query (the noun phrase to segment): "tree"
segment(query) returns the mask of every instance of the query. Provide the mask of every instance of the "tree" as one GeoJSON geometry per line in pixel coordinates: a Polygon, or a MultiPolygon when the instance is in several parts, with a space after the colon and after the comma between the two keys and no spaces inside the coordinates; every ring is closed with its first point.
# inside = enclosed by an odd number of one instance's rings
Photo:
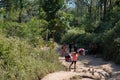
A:
{"type": "Polygon", "coordinates": [[[51,0],[47,1],[49,0],[44,0],[42,7],[44,11],[45,11],[47,16],[46,20],[49,21],[53,19],[55,19],[55,18],[57,11],[58,11],[62,8],[64,4],[64,0],[51,0]]]}

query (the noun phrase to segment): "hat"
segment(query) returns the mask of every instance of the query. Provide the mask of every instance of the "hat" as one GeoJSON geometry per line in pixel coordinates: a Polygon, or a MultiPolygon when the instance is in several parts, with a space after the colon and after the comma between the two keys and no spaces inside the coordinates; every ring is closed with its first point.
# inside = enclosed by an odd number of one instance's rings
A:
{"type": "Polygon", "coordinates": [[[81,52],[85,51],[84,50],[84,48],[80,48],[76,51],[81,52]]]}
{"type": "Polygon", "coordinates": [[[85,55],[85,49],[84,48],[80,48],[79,47],[78,52],[82,54],[80,55],[85,55]]]}

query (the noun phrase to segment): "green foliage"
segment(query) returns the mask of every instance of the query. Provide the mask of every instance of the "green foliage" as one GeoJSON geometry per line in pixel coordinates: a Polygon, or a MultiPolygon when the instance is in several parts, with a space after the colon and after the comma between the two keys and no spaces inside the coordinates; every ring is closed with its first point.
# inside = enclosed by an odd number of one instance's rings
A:
{"type": "Polygon", "coordinates": [[[46,15],[47,16],[45,12],[42,8],[40,8],[40,12],[39,17],[41,19],[46,19],[46,15]]]}
{"type": "Polygon", "coordinates": [[[6,36],[17,36],[17,37],[29,39],[30,43],[31,43],[35,46],[41,44],[39,43],[44,41],[41,39],[45,38],[46,32],[45,33],[46,29],[47,24],[48,25],[47,21],[43,20],[38,20],[35,18],[32,19],[28,22],[26,23],[9,22],[7,21],[2,22],[1,20],[0,24],[1,22],[0,27],[2,32],[6,34],[6,36]]]}
{"type": "Polygon", "coordinates": [[[48,25],[48,22],[45,20],[39,20],[35,18],[32,18],[27,24],[28,30],[29,28],[29,32],[31,35],[31,37],[37,36],[42,35],[40,36],[45,36],[45,32],[44,32],[46,29],[48,25]]]}
{"type": "Polygon", "coordinates": [[[27,35],[25,31],[26,29],[26,25],[17,23],[18,22],[5,22],[5,25],[3,22],[2,25],[4,34],[5,32],[7,36],[12,36],[25,37],[27,35]]]}
{"type": "Polygon", "coordinates": [[[104,47],[103,48],[103,55],[104,59],[108,60],[112,60],[116,61],[116,56],[118,60],[118,57],[117,57],[119,54],[119,44],[120,32],[119,34],[120,29],[119,24],[120,26],[120,22],[119,20],[117,24],[116,22],[116,26],[115,24],[114,28],[112,28],[112,29],[107,31],[100,37],[101,39],[101,43],[102,43],[104,47]]]}
{"type": "Polygon", "coordinates": [[[48,24],[47,21],[43,20],[38,20],[35,18],[31,19],[27,24],[27,30],[26,28],[27,34],[27,38],[31,40],[30,41],[34,46],[38,45],[42,42],[44,42],[43,39],[45,39],[46,35],[46,32],[48,24]]]}
{"type": "Polygon", "coordinates": [[[55,19],[53,19],[49,22],[49,26],[48,27],[50,31],[55,30],[55,41],[59,42],[61,38],[61,37],[70,27],[70,23],[73,19],[73,15],[65,13],[64,11],[58,11],[58,12],[55,19]]]}
{"type": "Polygon", "coordinates": [[[74,28],[76,29],[70,28],[72,29],[68,30],[68,32],[62,36],[62,38],[61,42],[64,43],[68,43],[73,41],[78,42],[76,41],[80,39],[78,39],[79,35],[84,33],[84,30],[80,30],[79,28],[74,28]]]}
{"type": "Polygon", "coordinates": [[[51,30],[55,30],[59,31],[59,30],[63,32],[67,30],[70,26],[70,22],[72,21],[73,17],[72,15],[66,13],[61,11],[62,12],[58,12],[58,14],[56,18],[56,19],[51,20],[49,24],[49,29],[51,30]]]}
{"type": "Polygon", "coordinates": [[[60,70],[62,67],[58,61],[58,56],[52,49],[51,53],[49,50],[45,51],[42,50],[38,47],[35,48],[29,45],[27,40],[22,40],[16,37],[12,38],[13,37],[5,38],[4,36],[0,35],[0,48],[1,46],[0,51],[0,79],[3,80],[35,80],[39,78],[41,78],[48,73],[53,72],[57,70],[60,70]]]}
{"type": "Polygon", "coordinates": [[[70,22],[72,22],[74,17],[72,14],[67,13],[63,11],[58,11],[57,16],[56,18],[60,20],[63,25],[64,23],[64,26],[70,26],[70,22]]]}
{"type": "Polygon", "coordinates": [[[5,9],[1,8],[0,10],[0,14],[4,14],[3,13],[5,14],[5,9]]]}
{"type": "Polygon", "coordinates": [[[44,2],[42,6],[43,10],[46,12],[47,18],[46,20],[50,21],[51,19],[55,19],[55,14],[56,16],[57,10],[58,12],[60,8],[61,9],[64,3],[64,0],[53,0],[47,1],[49,0],[44,0],[44,2]]]}

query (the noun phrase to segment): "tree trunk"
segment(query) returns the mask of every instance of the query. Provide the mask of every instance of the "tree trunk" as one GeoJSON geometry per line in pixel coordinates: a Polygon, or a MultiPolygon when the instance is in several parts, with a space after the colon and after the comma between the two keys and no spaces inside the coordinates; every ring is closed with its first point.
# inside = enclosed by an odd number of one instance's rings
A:
{"type": "Polygon", "coordinates": [[[22,21],[21,17],[22,13],[23,5],[23,0],[20,0],[20,8],[19,19],[20,24],[22,21]]]}
{"type": "Polygon", "coordinates": [[[104,7],[103,18],[104,22],[106,19],[106,8],[107,0],[104,0],[104,7]]]}
{"type": "Polygon", "coordinates": [[[112,7],[112,1],[110,0],[110,7],[112,7]]]}
{"type": "Polygon", "coordinates": [[[104,19],[103,18],[103,11],[102,6],[102,2],[100,0],[100,20],[104,19]]]}
{"type": "Polygon", "coordinates": [[[92,14],[92,0],[91,0],[89,8],[89,16],[91,20],[92,14]]]}

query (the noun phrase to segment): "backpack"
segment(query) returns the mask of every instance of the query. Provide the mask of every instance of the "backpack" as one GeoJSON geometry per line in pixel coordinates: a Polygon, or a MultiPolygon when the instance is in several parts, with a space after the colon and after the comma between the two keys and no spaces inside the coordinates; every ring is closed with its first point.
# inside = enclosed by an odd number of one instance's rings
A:
{"type": "Polygon", "coordinates": [[[66,54],[68,55],[65,55],[65,61],[67,62],[71,62],[72,61],[71,58],[70,54],[66,54]]]}

